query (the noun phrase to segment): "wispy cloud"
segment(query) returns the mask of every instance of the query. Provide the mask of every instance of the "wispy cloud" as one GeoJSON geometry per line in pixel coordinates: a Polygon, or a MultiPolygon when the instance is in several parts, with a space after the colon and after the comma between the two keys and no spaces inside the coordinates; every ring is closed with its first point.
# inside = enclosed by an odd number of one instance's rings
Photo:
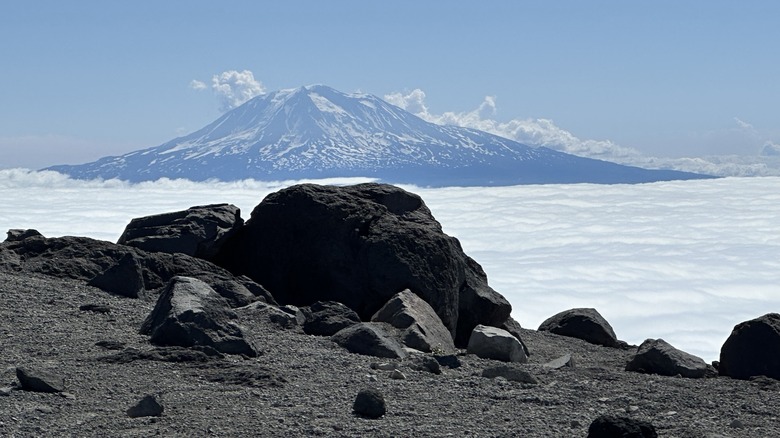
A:
{"type": "MultiPolygon", "coordinates": [[[[260,95],[265,94],[266,90],[262,83],[254,77],[253,73],[249,70],[238,71],[236,70],[229,70],[213,76],[211,82],[211,89],[220,98],[220,110],[226,112],[239,106],[249,100],[260,95]]],[[[190,82],[190,88],[197,90],[206,90],[208,87],[206,83],[195,79],[190,82]]]]}

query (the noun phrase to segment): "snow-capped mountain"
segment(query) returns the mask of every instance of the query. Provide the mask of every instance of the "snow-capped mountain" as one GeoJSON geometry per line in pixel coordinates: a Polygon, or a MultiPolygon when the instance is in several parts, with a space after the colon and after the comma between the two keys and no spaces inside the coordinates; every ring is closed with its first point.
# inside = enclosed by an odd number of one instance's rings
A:
{"type": "Polygon", "coordinates": [[[345,94],[321,84],[274,92],[253,98],[200,130],[158,146],[81,165],[61,165],[48,168],[80,179],[117,178],[132,181],[154,180],[163,177],[175,178],[235,180],[249,178],[264,180],[362,176],[391,182],[438,186],[447,185],[504,185],[530,183],[632,183],[676,179],[700,178],[705,176],[675,171],[648,170],[570,155],[544,148],[535,148],[474,129],[431,124],[370,94],[345,94]]]}

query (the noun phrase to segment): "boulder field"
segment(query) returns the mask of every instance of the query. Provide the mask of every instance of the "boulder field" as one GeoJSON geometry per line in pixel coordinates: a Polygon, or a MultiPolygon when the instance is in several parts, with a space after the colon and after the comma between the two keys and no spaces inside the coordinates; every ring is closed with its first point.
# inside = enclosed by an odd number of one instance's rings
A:
{"type": "Polygon", "coordinates": [[[569,309],[549,318],[536,330],[523,329],[511,316],[511,304],[490,287],[481,266],[463,252],[456,238],[446,235],[420,197],[396,187],[379,184],[334,187],[303,184],[268,195],[244,222],[237,207],[222,203],[132,220],[117,244],[80,237],[46,238],[34,230],[10,230],[0,249],[0,395],[0,436],[210,435],[297,436],[635,436],[614,434],[639,433],[643,436],[780,436],[776,413],[780,411],[780,315],[768,314],[737,325],[724,345],[719,362],[709,364],[656,338],[636,347],[619,340],[608,322],[594,308],[569,309]]]}

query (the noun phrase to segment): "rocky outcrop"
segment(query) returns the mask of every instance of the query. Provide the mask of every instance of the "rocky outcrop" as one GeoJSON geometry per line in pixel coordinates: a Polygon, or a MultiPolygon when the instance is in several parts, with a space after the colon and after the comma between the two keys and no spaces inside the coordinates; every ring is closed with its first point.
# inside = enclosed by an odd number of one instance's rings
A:
{"type": "Polygon", "coordinates": [[[401,345],[397,340],[398,336],[397,329],[385,323],[359,323],[346,328],[332,336],[332,340],[350,352],[364,355],[391,358],[402,358],[406,357],[406,353],[401,345]]]}
{"type": "Polygon", "coordinates": [[[400,330],[401,342],[408,347],[425,352],[435,352],[439,354],[453,354],[456,350],[451,335],[434,311],[427,303],[411,291],[407,289],[392,297],[371,319],[371,321],[388,323],[400,330]]]}
{"type": "Polygon", "coordinates": [[[240,216],[240,209],[233,205],[227,204],[216,204],[204,206],[196,206],[185,210],[133,219],[126,227],[117,243],[134,247],[151,252],[180,253],[208,260],[212,260],[219,251],[226,240],[243,225],[243,220],[240,216]]]}
{"type": "Polygon", "coordinates": [[[127,416],[131,418],[148,417],[158,417],[162,415],[164,411],[164,406],[159,401],[156,396],[150,394],[145,396],[127,410],[127,416]]]}
{"type": "Polygon", "coordinates": [[[154,309],[143,323],[140,332],[150,336],[150,341],[155,344],[186,347],[197,346],[207,346],[225,354],[242,354],[252,357],[257,356],[257,349],[244,338],[243,330],[233,321],[238,318],[234,311],[230,310],[227,302],[205,283],[197,279],[184,277],[174,277],[159,297],[154,309]]]}
{"type": "Polygon", "coordinates": [[[316,302],[311,305],[301,309],[304,318],[303,329],[305,333],[314,335],[327,336],[331,336],[343,329],[361,322],[359,316],[350,308],[338,302],[326,301],[324,302],[316,302]]]}
{"type": "Polygon", "coordinates": [[[626,371],[631,371],[670,376],[678,375],[689,378],[699,378],[717,375],[715,369],[708,365],[700,358],[675,348],[662,339],[646,339],[639,347],[637,352],[627,364],[626,371]]]}
{"type": "Polygon", "coordinates": [[[69,278],[86,281],[111,293],[127,296],[135,296],[143,290],[149,291],[163,288],[173,276],[184,276],[197,278],[207,283],[234,307],[243,306],[259,299],[274,304],[274,299],[264,288],[247,277],[235,276],[228,271],[205,260],[181,254],[151,253],[127,246],[84,237],[46,238],[37,234],[20,240],[0,242],[0,253],[11,253],[18,261],[20,269],[61,278],[69,278]]]}
{"type": "Polygon", "coordinates": [[[593,308],[577,308],[561,312],[545,320],[538,328],[539,331],[548,331],[560,335],[581,339],[593,344],[611,347],[618,347],[621,345],[609,323],[593,308]]]}
{"type": "Polygon", "coordinates": [[[322,300],[339,301],[354,310],[366,321],[400,290],[411,289],[431,306],[458,343],[465,343],[476,324],[502,325],[512,309],[506,300],[488,286],[485,274],[477,263],[463,253],[458,240],[445,234],[420,197],[393,186],[378,184],[363,184],[346,187],[335,187],[304,184],[287,188],[267,196],[254,210],[244,227],[227,242],[217,258],[218,263],[234,272],[247,275],[270,290],[280,303],[304,306],[322,300]]]}
{"type": "Polygon", "coordinates": [[[753,376],[766,376],[776,379],[780,379],[780,331],[780,314],[774,313],[769,313],[758,318],[743,322],[735,326],[732,332],[721,348],[720,363],[718,370],[720,375],[741,379],[748,379],[753,376]]]}
{"type": "Polygon", "coordinates": [[[479,325],[473,331],[468,343],[467,352],[483,358],[499,360],[507,362],[516,362],[523,363],[528,360],[522,345],[514,336],[502,329],[494,327],[479,325]]]}

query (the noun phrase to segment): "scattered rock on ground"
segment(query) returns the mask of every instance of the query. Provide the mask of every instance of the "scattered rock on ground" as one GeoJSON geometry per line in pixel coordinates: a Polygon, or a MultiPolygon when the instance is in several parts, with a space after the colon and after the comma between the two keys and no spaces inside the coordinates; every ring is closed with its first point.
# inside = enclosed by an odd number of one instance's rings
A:
{"type": "Polygon", "coordinates": [[[621,346],[610,324],[593,308],[576,308],[561,312],[547,319],[539,326],[538,330],[543,331],[548,331],[560,335],[581,339],[593,344],[611,347],[617,347],[621,346]]]}
{"type": "Polygon", "coordinates": [[[65,384],[63,378],[51,372],[40,369],[23,366],[16,368],[16,375],[22,389],[28,391],[50,393],[56,393],[63,392],[65,384]]]}
{"type": "Polygon", "coordinates": [[[136,257],[131,253],[126,253],[120,258],[118,262],[103,272],[98,274],[87,283],[110,293],[131,298],[137,298],[143,295],[144,287],[143,271],[140,263],[136,257]]]}
{"type": "Polygon", "coordinates": [[[741,379],[748,379],[753,376],[766,376],[776,379],[780,379],[780,329],[780,314],[770,313],[757,318],[737,324],[721,349],[719,371],[720,375],[741,379]]]}
{"type": "Polygon", "coordinates": [[[504,330],[494,327],[478,325],[473,331],[467,347],[467,352],[483,358],[500,360],[507,362],[518,362],[522,363],[528,360],[524,350],[519,340],[504,330]]]}
{"type": "Polygon", "coordinates": [[[332,340],[344,348],[353,353],[371,356],[393,358],[404,358],[406,354],[402,347],[396,340],[398,336],[395,328],[385,323],[358,323],[341,330],[332,336],[332,340]]]}
{"type": "Polygon", "coordinates": [[[162,415],[165,407],[159,402],[156,396],[152,395],[146,395],[134,405],[127,410],[127,416],[132,418],[145,417],[149,417],[153,416],[158,417],[162,415]]]}
{"type": "Polygon", "coordinates": [[[333,301],[319,301],[301,309],[304,319],[303,329],[305,333],[314,335],[327,336],[331,336],[343,329],[358,323],[361,321],[357,313],[348,307],[341,303],[333,301]]]}
{"type": "Polygon", "coordinates": [[[103,314],[112,312],[110,306],[104,304],[88,303],[89,304],[80,305],[79,308],[80,311],[88,311],[96,313],[103,313],[103,314]]]}
{"type": "Polygon", "coordinates": [[[187,347],[194,346],[210,346],[222,353],[231,354],[242,354],[252,357],[257,356],[257,349],[245,339],[243,331],[234,321],[237,317],[234,311],[230,310],[226,301],[204,282],[193,278],[183,277],[174,277],[159,297],[154,309],[143,323],[140,333],[149,335],[151,342],[160,345],[170,345],[187,347]]]}
{"type": "Polygon", "coordinates": [[[386,411],[386,404],[383,396],[381,392],[374,388],[368,388],[358,392],[353,405],[353,412],[360,416],[375,419],[385,415],[386,411]]]}
{"type": "Polygon", "coordinates": [[[571,368],[575,367],[576,363],[571,354],[568,353],[564,355],[546,363],[543,366],[547,368],[554,369],[560,369],[566,367],[571,368]]]}
{"type": "Polygon", "coordinates": [[[613,438],[617,437],[636,438],[655,438],[658,436],[654,426],[648,422],[627,417],[603,415],[598,417],[589,425],[587,438],[613,438]]]}
{"type": "Polygon", "coordinates": [[[501,377],[511,381],[530,384],[537,384],[538,380],[527,371],[515,366],[507,364],[487,368],[482,371],[482,377],[491,378],[501,377]]]}
{"type": "Polygon", "coordinates": [[[401,341],[408,347],[425,352],[435,351],[440,354],[450,354],[456,351],[452,336],[430,305],[411,291],[407,289],[393,296],[385,305],[372,316],[371,321],[388,323],[401,330],[401,341]]]}
{"type": "Polygon", "coordinates": [[[626,366],[626,371],[632,371],[670,376],[679,375],[683,377],[696,378],[715,376],[716,372],[714,368],[707,364],[700,358],[675,348],[662,339],[647,339],[639,346],[638,350],[626,366]]]}

